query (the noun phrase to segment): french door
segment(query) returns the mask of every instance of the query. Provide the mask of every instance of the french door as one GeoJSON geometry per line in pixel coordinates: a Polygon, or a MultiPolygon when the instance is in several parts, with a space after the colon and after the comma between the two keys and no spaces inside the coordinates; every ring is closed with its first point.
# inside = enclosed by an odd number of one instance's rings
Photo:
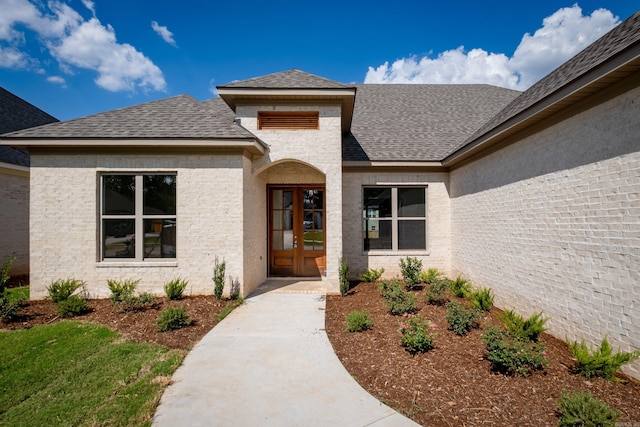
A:
{"type": "Polygon", "coordinates": [[[325,228],[326,224],[325,205],[325,191],[324,186],[310,185],[290,185],[284,186],[274,185],[268,187],[269,197],[269,276],[301,276],[305,277],[320,276],[324,273],[326,255],[325,242],[325,228]]]}

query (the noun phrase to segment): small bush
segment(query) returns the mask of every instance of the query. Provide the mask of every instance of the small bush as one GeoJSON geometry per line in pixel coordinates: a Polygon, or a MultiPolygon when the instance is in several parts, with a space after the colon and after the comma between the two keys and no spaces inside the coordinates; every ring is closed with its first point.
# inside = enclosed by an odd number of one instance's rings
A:
{"type": "Polygon", "coordinates": [[[493,296],[491,293],[491,289],[487,288],[483,288],[482,290],[476,291],[471,294],[470,299],[471,306],[477,309],[485,311],[490,311],[493,305],[493,296]]]}
{"type": "Polygon", "coordinates": [[[423,270],[420,274],[420,282],[431,285],[441,281],[444,279],[444,275],[438,269],[434,268],[429,268],[425,273],[423,270]]]}
{"type": "Polygon", "coordinates": [[[630,352],[618,352],[613,355],[613,350],[606,336],[602,340],[600,347],[591,352],[587,347],[584,341],[567,343],[577,362],[572,371],[588,378],[595,377],[600,377],[614,381],[616,380],[615,373],[624,365],[640,358],[640,351],[630,352]]]}
{"type": "Polygon", "coordinates": [[[214,297],[219,300],[222,298],[224,287],[225,280],[226,262],[224,259],[221,263],[216,255],[214,262],[214,270],[212,279],[214,283],[214,297]]]}
{"type": "Polygon", "coordinates": [[[339,276],[340,292],[342,296],[345,296],[349,290],[350,286],[348,278],[349,276],[349,272],[350,268],[347,260],[340,258],[339,263],[339,276]]]}
{"type": "Polygon", "coordinates": [[[5,295],[0,297],[0,320],[6,321],[10,321],[15,319],[19,311],[24,304],[24,300],[20,298],[10,298],[5,295]]]}
{"type": "Polygon", "coordinates": [[[549,318],[542,318],[542,312],[534,313],[530,318],[526,319],[516,313],[512,310],[505,310],[503,314],[499,317],[508,332],[515,336],[523,338],[530,341],[537,342],[540,334],[548,329],[543,326],[549,318]]]}
{"type": "Polygon", "coordinates": [[[87,284],[83,281],[75,279],[68,279],[64,280],[60,279],[53,282],[48,288],[47,286],[48,298],[57,304],[67,299],[72,296],[75,291],[87,284]]]}
{"type": "Polygon", "coordinates": [[[156,321],[158,327],[158,331],[162,332],[172,330],[180,329],[190,325],[191,321],[185,308],[183,307],[168,307],[162,311],[156,321]]]}
{"type": "Polygon", "coordinates": [[[415,312],[417,299],[416,296],[404,290],[401,282],[396,280],[389,282],[384,282],[380,285],[383,290],[383,296],[391,314],[398,315],[415,312]]]}
{"type": "Polygon", "coordinates": [[[135,296],[134,295],[137,286],[140,281],[139,279],[135,280],[131,279],[121,280],[114,280],[110,279],[106,281],[111,292],[110,299],[113,304],[128,301],[135,296]]]}
{"type": "Polygon", "coordinates": [[[0,298],[4,295],[6,288],[6,284],[10,277],[9,272],[15,260],[15,257],[11,257],[6,261],[5,261],[0,269],[0,298]]]}
{"type": "Polygon", "coordinates": [[[438,305],[442,305],[448,300],[447,296],[448,282],[445,278],[438,281],[429,285],[425,291],[425,295],[426,299],[429,304],[438,305]]]}
{"type": "Polygon", "coordinates": [[[378,281],[384,272],[384,267],[379,270],[368,268],[365,273],[361,274],[359,278],[362,282],[373,283],[378,281]]]}
{"type": "Polygon", "coordinates": [[[71,295],[65,299],[58,302],[57,305],[57,312],[59,316],[66,318],[84,314],[90,310],[86,300],[82,296],[76,295],[71,295]]]}
{"type": "Polygon", "coordinates": [[[416,258],[412,257],[407,257],[404,259],[400,259],[400,265],[401,273],[405,283],[409,289],[413,289],[417,285],[421,283],[422,261],[416,258]]]}
{"type": "Polygon", "coordinates": [[[481,316],[481,312],[478,309],[470,310],[465,309],[462,304],[453,301],[446,304],[447,311],[445,317],[449,325],[449,329],[462,336],[467,334],[472,329],[478,327],[478,321],[481,316]]]}
{"type": "Polygon", "coordinates": [[[166,295],[168,299],[173,300],[177,300],[182,299],[184,290],[185,290],[188,284],[188,280],[184,280],[180,278],[177,278],[170,281],[165,284],[164,289],[166,295]]]}
{"type": "Polygon", "coordinates": [[[569,393],[564,391],[558,401],[558,412],[560,416],[560,427],[588,426],[591,427],[614,427],[621,413],[614,410],[606,403],[594,397],[588,392],[583,392],[569,393]]]}
{"type": "Polygon", "coordinates": [[[401,344],[410,354],[422,353],[426,352],[434,348],[434,342],[435,334],[432,327],[430,327],[428,320],[420,317],[409,314],[407,314],[407,321],[401,325],[401,327],[399,331],[401,335],[401,344]]]}
{"type": "Polygon", "coordinates": [[[509,375],[517,375],[526,376],[530,374],[532,370],[540,370],[549,364],[545,357],[546,353],[543,343],[535,343],[527,340],[521,337],[515,337],[506,332],[502,331],[496,327],[489,327],[483,335],[483,340],[487,347],[488,353],[486,358],[491,363],[494,370],[509,375]]]}
{"type": "Polygon", "coordinates": [[[453,295],[460,298],[466,298],[471,292],[471,286],[468,281],[463,278],[459,276],[454,280],[449,282],[449,286],[453,295]]]}
{"type": "Polygon", "coordinates": [[[366,311],[359,311],[355,310],[348,313],[346,317],[347,329],[348,332],[360,332],[371,329],[373,326],[373,322],[369,315],[366,311]]]}

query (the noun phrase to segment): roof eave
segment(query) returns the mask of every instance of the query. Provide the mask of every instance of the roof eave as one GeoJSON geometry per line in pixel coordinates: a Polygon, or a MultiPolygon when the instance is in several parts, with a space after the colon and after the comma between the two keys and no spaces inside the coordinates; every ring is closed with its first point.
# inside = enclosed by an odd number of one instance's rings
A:
{"type": "Polygon", "coordinates": [[[257,138],[222,138],[218,139],[172,138],[160,139],[144,138],[111,138],[107,139],[101,138],[60,138],[56,139],[44,138],[20,138],[16,137],[8,138],[0,138],[2,145],[25,149],[32,148],[144,148],[148,149],[158,147],[169,148],[174,147],[185,148],[241,149],[255,155],[263,155],[267,148],[266,144],[257,138]]]}
{"type": "Polygon", "coordinates": [[[588,73],[584,74],[512,117],[448,155],[443,161],[444,166],[451,167],[461,163],[478,154],[487,150],[504,141],[511,136],[552,116],[584,99],[590,95],[623,79],[635,74],[637,75],[640,70],[640,43],[637,43],[618,55],[592,69],[588,73]]]}

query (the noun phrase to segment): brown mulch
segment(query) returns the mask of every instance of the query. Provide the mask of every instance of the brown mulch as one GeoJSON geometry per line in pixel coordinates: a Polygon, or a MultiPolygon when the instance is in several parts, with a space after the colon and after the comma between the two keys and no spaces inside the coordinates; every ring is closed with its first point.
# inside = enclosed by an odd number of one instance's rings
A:
{"type": "Polygon", "coordinates": [[[398,330],[403,318],[390,315],[375,283],[360,283],[352,289],[346,297],[328,295],[326,309],[326,329],[335,351],[345,367],[361,386],[378,399],[424,426],[536,426],[557,425],[556,402],[562,391],[588,391],[606,402],[622,414],[618,421],[622,425],[640,422],[640,382],[623,377],[627,382],[614,383],[598,378],[589,379],[570,373],[574,360],[565,342],[544,333],[540,339],[546,346],[550,366],[527,377],[509,377],[492,372],[489,362],[484,358],[486,347],[481,340],[482,330],[490,324],[500,325],[495,308],[481,322],[481,327],[462,337],[448,330],[444,306],[427,305],[423,293],[417,290],[419,315],[427,318],[436,328],[435,348],[426,353],[413,356],[400,347],[398,330]],[[353,310],[366,310],[374,321],[373,329],[364,332],[346,333],[346,315],[353,310]]]}
{"type": "MultiPolygon", "coordinates": [[[[169,348],[189,350],[209,331],[218,323],[218,316],[228,305],[237,304],[237,301],[223,300],[217,300],[210,296],[188,296],[181,300],[172,301],[165,298],[156,298],[153,303],[145,305],[142,309],[136,311],[122,312],[107,299],[93,300],[87,300],[91,311],[87,314],[75,317],[71,320],[84,321],[98,323],[117,331],[126,337],[136,342],[143,342],[159,344],[169,348]],[[161,332],[157,331],[156,320],[163,309],[169,306],[184,306],[193,323],[189,326],[179,330],[161,332]]],[[[47,300],[28,301],[21,310],[17,319],[11,322],[0,322],[0,329],[23,329],[45,324],[66,320],[57,316],[55,304],[47,300]]]]}

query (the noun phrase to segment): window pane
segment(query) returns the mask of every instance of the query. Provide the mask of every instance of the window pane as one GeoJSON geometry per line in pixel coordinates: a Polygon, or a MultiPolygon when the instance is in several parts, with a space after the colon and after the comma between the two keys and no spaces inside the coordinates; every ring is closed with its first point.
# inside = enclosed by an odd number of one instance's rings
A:
{"type": "Polygon", "coordinates": [[[276,230],[280,230],[284,227],[282,227],[283,220],[282,222],[282,217],[283,211],[279,210],[275,210],[274,212],[273,210],[273,229],[276,230]]]}
{"type": "Polygon", "coordinates": [[[293,222],[293,210],[285,210],[284,212],[283,210],[284,218],[284,225],[283,229],[288,230],[292,230],[293,222]]]}
{"type": "Polygon", "coordinates": [[[425,217],[425,188],[398,188],[398,217],[425,217]]]}
{"type": "Polygon", "coordinates": [[[364,193],[363,208],[365,217],[374,218],[387,218],[392,216],[391,195],[391,188],[364,188],[363,195],[364,193]]]}
{"type": "Polygon", "coordinates": [[[287,230],[283,232],[283,248],[284,250],[288,250],[293,249],[293,231],[291,230],[287,230]]]}
{"type": "Polygon", "coordinates": [[[323,230],[314,230],[310,231],[304,231],[304,250],[322,250],[324,241],[324,234],[323,230]]]}
{"type": "Polygon", "coordinates": [[[176,254],[176,221],[165,219],[155,219],[151,220],[144,220],[144,258],[175,258],[176,254]]]}
{"type": "Polygon", "coordinates": [[[392,224],[391,220],[365,219],[365,226],[364,250],[383,249],[392,249],[392,224]]]}
{"type": "Polygon", "coordinates": [[[426,235],[425,220],[398,220],[398,249],[426,249],[426,235]]]}
{"type": "Polygon", "coordinates": [[[143,180],[144,184],[143,196],[144,204],[144,215],[176,215],[176,175],[145,175],[143,180]]]}
{"type": "Polygon", "coordinates": [[[283,207],[283,191],[281,190],[273,190],[273,209],[282,209],[283,207]]]}
{"type": "Polygon", "coordinates": [[[323,229],[323,212],[321,211],[316,211],[318,212],[314,212],[314,217],[313,215],[314,221],[314,226],[313,224],[314,229],[323,229]]]}
{"type": "Polygon", "coordinates": [[[293,206],[293,192],[288,190],[287,191],[283,191],[283,208],[286,208],[291,209],[293,206]]]}
{"type": "Polygon", "coordinates": [[[103,189],[103,214],[110,215],[116,215],[120,214],[131,215],[135,213],[135,176],[131,175],[105,175],[102,177],[103,189]]]}
{"type": "Polygon", "coordinates": [[[116,219],[105,219],[102,224],[103,230],[103,249],[102,247],[103,258],[135,258],[135,241],[134,236],[135,224],[135,220],[131,219],[126,219],[122,220],[116,219]]]}

